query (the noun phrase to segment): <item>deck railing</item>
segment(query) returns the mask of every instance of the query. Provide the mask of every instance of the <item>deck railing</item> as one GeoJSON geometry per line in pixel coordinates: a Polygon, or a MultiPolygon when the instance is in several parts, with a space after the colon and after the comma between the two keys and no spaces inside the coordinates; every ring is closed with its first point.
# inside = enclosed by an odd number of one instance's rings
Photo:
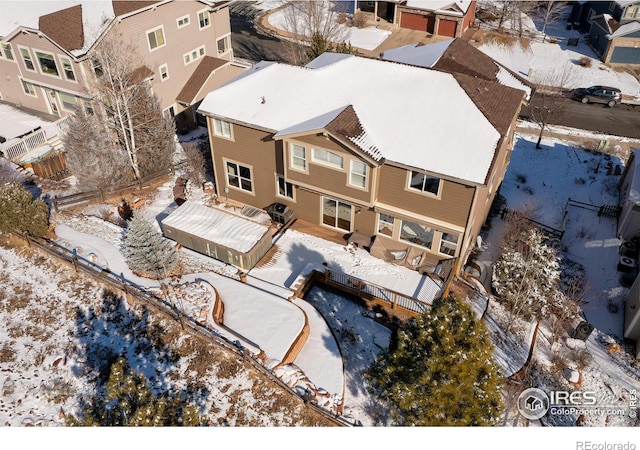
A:
{"type": "Polygon", "coordinates": [[[39,129],[20,139],[10,141],[2,145],[0,149],[4,154],[6,158],[14,162],[18,162],[19,158],[34,149],[59,139],[64,125],[68,119],[68,115],[43,128],[39,129]]]}

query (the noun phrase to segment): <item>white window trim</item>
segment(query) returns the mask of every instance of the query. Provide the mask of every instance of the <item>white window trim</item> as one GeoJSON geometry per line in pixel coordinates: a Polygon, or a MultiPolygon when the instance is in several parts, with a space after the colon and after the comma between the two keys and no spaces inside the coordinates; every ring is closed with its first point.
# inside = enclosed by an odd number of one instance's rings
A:
{"type": "Polygon", "coordinates": [[[245,163],[241,163],[237,161],[229,159],[223,158],[224,169],[225,177],[225,186],[232,189],[245,193],[255,195],[255,188],[254,171],[253,166],[245,163]],[[240,173],[240,166],[242,166],[249,169],[250,173],[251,191],[242,188],[240,173]],[[238,168],[238,172],[239,186],[237,187],[230,184],[229,181],[228,163],[235,164],[238,168]]]}
{"type": "Polygon", "coordinates": [[[281,198],[294,202],[296,201],[296,191],[295,187],[292,182],[288,181],[285,176],[276,174],[276,196],[280,198],[281,198]],[[292,190],[291,188],[291,192],[292,196],[291,197],[284,195],[283,196],[280,192],[279,182],[281,178],[285,183],[291,184],[292,190]]]}
{"type": "Polygon", "coordinates": [[[364,191],[368,191],[367,187],[369,174],[369,165],[363,162],[364,161],[356,160],[351,159],[349,162],[348,185],[353,188],[360,189],[364,191]],[[358,173],[354,174],[359,177],[364,176],[364,186],[357,185],[352,183],[352,175],[354,175],[353,168],[354,163],[364,164],[365,171],[364,175],[358,173]]]}
{"type": "MultiPolygon", "coordinates": [[[[308,152],[306,146],[298,143],[293,142],[289,142],[288,146],[289,152],[289,168],[294,171],[307,174],[309,173],[309,157],[308,152]],[[296,146],[302,148],[304,152],[304,169],[294,166],[293,162],[294,158],[293,146],[296,146]]],[[[297,157],[295,158],[302,159],[297,157]]]]}
{"type": "Polygon", "coordinates": [[[0,45],[2,48],[2,58],[3,60],[16,62],[16,55],[14,46],[11,43],[7,42],[2,42],[0,45]],[[6,48],[9,47],[12,58],[8,58],[6,48]]]}
{"type": "Polygon", "coordinates": [[[191,24],[190,19],[190,15],[188,14],[177,18],[176,21],[177,28],[180,29],[188,26],[191,24]],[[180,21],[185,20],[183,19],[187,19],[187,22],[182,24],[181,26],[180,21]]]}
{"type": "Polygon", "coordinates": [[[26,70],[33,73],[38,73],[37,66],[37,62],[34,60],[36,59],[29,48],[21,46],[17,46],[19,55],[26,70]],[[30,60],[33,67],[33,69],[29,69],[24,59],[24,55],[22,53],[22,49],[26,50],[29,55],[30,60]]]}
{"type": "Polygon", "coordinates": [[[230,33],[216,39],[216,50],[218,54],[219,57],[228,53],[232,50],[230,39],[231,34],[230,33]],[[218,47],[218,42],[222,40],[224,40],[226,44],[226,50],[222,52],[221,53],[218,47]]]}
{"type": "Polygon", "coordinates": [[[75,112],[78,104],[78,97],[75,96],[61,91],[57,91],[56,94],[58,101],[59,104],[61,109],[68,112],[75,112]],[[62,95],[67,95],[75,98],[76,101],[73,107],[74,108],[69,109],[66,107],[64,102],[62,99],[62,95]]]}
{"type": "Polygon", "coordinates": [[[320,207],[320,225],[327,228],[335,230],[339,230],[349,232],[351,232],[354,224],[354,218],[355,210],[354,205],[344,201],[328,196],[321,196],[320,207]],[[324,223],[324,204],[325,199],[335,202],[336,208],[336,215],[335,220],[337,223],[338,205],[340,203],[350,206],[350,210],[349,229],[339,228],[341,227],[329,225],[324,223]]]}
{"type": "Polygon", "coordinates": [[[167,81],[170,78],[168,68],[168,64],[165,63],[165,64],[160,65],[158,69],[159,73],[159,77],[161,82],[167,81]],[[162,70],[164,67],[166,74],[166,78],[163,78],[162,75],[162,70]]]}
{"type": "Polygon", "coordinates": [[[60,62],[61,67],[63,75],[65,80],[69,82],[78,83],[77,78],[76,72],[74,69],[73,65],[73,61],[69,57],[58,55],[58,59],[60,62]],[[64,65],[63,60],[65,60],[69,62],[71,69],[72,74],[73,72],[74,79],[69,79],[64,68],[64,65]]]}
{"type": "Polygon", "coordinates": [[[442,187],[443,183],[443,179],[439,177],[430,175],[426,173],[416,170],[415,172],[423,173],[426,177],[437,178],[439,181],[438,186],[437,193],[433,193],[428,191],[420,190],[411,187],[411,176],[412,170],[407,170],[407,179],[405,185],[405,190],[418,194],[427,196],[433,198],[440,199],[441,197],[442,187]]]}
{"type": "MultiPolygon", "coordinates": [[[[164,31],[164,27],[165,26],[162,25],[155,27],[146,31],[145,36],[147,41],[149,52],[153,52],[167,45],[166,39],[166,35],[164,31]],[[151,43],[149,39],[149,34],[152,33],[156,34],[154,33],[158,30],[162,30],[163,41],[163,45],[158,45],[154,48],[151,48],[151,43]]],[[[157,41],[157,36],[156,38],[156,43],[157,41]]]]}
{"type": "Polygon", "coordinates": [[[205,29],[210,27],[212,22],[211,17],[211,13],[207,10],[209,9],[205,9],[198,11],[196,14],[199,30],[205,29]],[[201,26],[200,21],[200,14],[204,12],[206,12],[206,13],[208,17],[208,24],[204,26],[201,26]]]}
{"type": "Polygon", "coordinates": [[[216,118],[212,118],[213,128],[213,134],[217,137],[228,140],[233,141],[234,139],[234,135],[233,124],[230,122],[222,119],[216,118]],[[223,122],[229,125],[229,134],[228,136],[224,134],[224,130],[222,127],[223,122]],[[220,130],[216,130],[216,121],[220,122],[220,130]]]}
{"type": "Polygon", "coordinates": [[[177,114],[177,107],[176,109],[177,104],[173,103],[175,104],[170,105],[162,111],[163,116],[168,117],[164,114],[167,113],[169,118],[170,117],[172,116],[169,113],[169,112],[172,108],[174,112],[174,118],[177,114]]]}
{"type": "Polygon", "coordinates": [[[377,235],[386,236],[384,237],[395,239],[396,230],[397,228],[396,223],[400,220],[396,218],[396,217],[389,214],[383,213],[379,213],[377,214],[376,233],[377,235]],[[383,215],[388,216],[392,218],[393,218],[393,224],[391,230],[391,235],[388,235],[380,232],[381,217],[380,216],[383,215]]]}
{"type": "MultiPolygon", "coordinates": [[[[461,236],[457,235],[458,237],[457,241],[455,245],[450,241],[445,240],[443,237],[444,233],[454,235],[457,233],[444,232],[440,231],[442,232],[439,232],[439,243],[437,251],[439,255],[447,256],[448,257],[455,257],[460,247],[461,236]],[[445,253],[441,251],[442,245],[443,242],[447,243],[455,247],[454,250],[454,254],[452,255],[445,253]]],[[[434,235],[434,239],[435,241],[435,237],[434,235]]]]}
{"type": "Polygon", "coordinates": [[[398,241],[421,248],[426,249],[430,251],[433,251],[434,244],[436,243],[436,237],[437,230],[432,226],[423,224],[416,221],[406,220],[402,219],[398,222],[400,222],[398,233],[398,241]],[[402,238],[402,229],[405,222],[413,223],[422,227],[426,227],[430,229],[432,233],[432,239],[431,243],[429,247],[402,238]]]}
{"type": "Polygon", "coordinates": [[[38,98],[37,91],[34,84],[28,81],[23,79],[24,78],[19,78],[21,82],[21,86],[23,94],[24,94],[31,97],[38,98]],[[25,91],[23,83],[25,83],[30,85],[33,87],[33,91],[34,93],[32,94],[25,91]]]}
{"type": "Polygon", "coordinates": [[[199,47],[198,47],[184,54],[183,55],[183,62],[185,66],[189,65],[194,62],[205,56],[206,56],[206,49],[204,45],[199,47]],[[196,57],[194,58],[192,57],[192,53],[196,52],[196,57]],[[187,63],[186,59],[187,55],[189,57],[189,61],[187,63]],[[201,55],[199,50],[203,50],[203,54],[201,55]]]}
{"type": "Polygon", "coordinates": [[[56,55],[50,52],[34,48],[33,51],[37,65],[39,71],[42,75],[57,79],[67,79],[62,77],[63,75],[60,70],[61,64],[60,65],[56,58],[56,55]],[[39,53],[52,56],[54,62],[58,71],[58,75],[49,74],[43,71],[38,57],[36,53],[39,53]]]}
{"type": "Polygon", "coordinates": [[[311,148],[311,161],[317,164],[321,165],[342,171],[344,170],[344,162],[345,158],[341,155],[332,151],[326,149],[320,148],[311,148]],[[341,159],[341,163],[340,165],[332,163],[328,161],[323,160],[316,157],[316,151],[320,151],[335,155],[341,159]]]}

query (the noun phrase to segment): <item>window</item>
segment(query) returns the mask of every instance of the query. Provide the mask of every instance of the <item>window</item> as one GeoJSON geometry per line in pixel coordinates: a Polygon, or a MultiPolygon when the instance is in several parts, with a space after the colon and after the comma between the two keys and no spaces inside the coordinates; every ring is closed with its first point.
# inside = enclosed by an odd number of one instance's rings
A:
{"type": "Polygon", "coordinates": [[[199,27],[200,29],[208,27],[210,24],[210,20],[209,11],[205,10],[198,13],[199,27]]]}
{"type": "Polygon", "coordinates": [[[235,163],[227,161],[226,166],[227,175],[227,179],[228,185],[245,191],[252,192],[252,185],[251,170],[249,167],[245,166],[235,163]]]}
{"type": "Polygon", "coordinates": [[[149,47],[151,51],[161,47],[165,45],[164,35],[162,26],[153,30],[147,32],[149,47]]]}
{"type": "Polygon", "coordinates": [[[277,179],[278,187],[277,195],[279,196],[288,198],[294,200],[294,191],[292,183],[288,182],[282,177],[278,175],[277,179]]]}
{"type": "Polygon", "coordinates": [[[232,139],[231,126],[229,122],[221,120],[222,119],[213,118],[214,128],[214,133],[215,135],[229,139],[232,139]]]}
{"type": "Polygon", "coordinates": [[[189,15],[187,15],[177,19],[177,27],[180,28],[187,26],[190,22],[190,18],[189,15]]]}
{"type": "Polygon", "coordinates": [[[382,234],[391,237],[393,236],[394,227],[395,223],[395,218],[391,216],[384,214],[380,213],[378,216],[378,234],[382,234]]]}
{"type": "Polygon", "coordinates": [[[429,193],[435,195],[439,193],[440,179],[436,177],[429,176],[423,173],[415,171],[411,171],[411,177],[409,181],[409,187],[412,189],[418,190],[422,192],[429,193]]]}
{"type": "Polygon", "coordinates": [[[58,95],[60,100],[62,104],[62,108],[68,111],[75,111],[76,107],[76,97],[73,96],[62,92],[58,92],[58,95]]]}
{"type": "Polygon", "coordinates": [[[352,160],[350,167],[350,175],[349,184],[362,188],[366,188],[366,182],[367,166],[364,162],[352,160]]]}
{"type": "Polygon", "coordinates": [[[203,46],[193,50],[190,52],[183,55],[183,57],[185,65],[189,64],[194,61],[205,55],[205,47],[203,46]]]}
{"type": "Polygon", "coordinates": [[[35,53],[41,70],[43,74],[51,75],[54,76],[59,77],[59,72],[55,60],[54,55],[37,51],[35,53]]]}
{"type": "Polygon", "coordinates": [[[322,202],[322,223],[326,225],[346,231],[350,231],[351,227],[351,221],[352,213],[351,215],[352,206],[348,204],[329,198],[323,197],[322,202]]]}
{"type": "Polygon", "coordinates": [[[14,60],[12,48],[10,43],[7,43],[2,45],[4,51],[4,55],[6,59],[10,60],[14,60]]]}
{"type": "Polygon", "coordinates": [[[25,48],[20,48],[20,52],[24,63],[27,70],[34,71],[35,71],[35,68],[29,50],[25,48]]]}
{"type": "Polygon", "coordinates": [[[92,61],[92,65],[94,72],[97,77],[101,77],[103,75],[103,71],[102,66],[100,61],[96,59],[93,59],[92,61]]]}
{"type": "Polygon", "coordinates": [[[86,100],[83,101],[84,109],[87,115],[94,115],[94,110],[92,105],[90,101],[86,100]]]}
{"type": "Polygon", "coordinates": [[[24,93],[31,96],[36,96],[35,88],[33,84],[30,83],[23,80],[21,80],[22,85],[24,93]]]}
{"type": "Polygon", "coordinates": [[[291,167],[298,170],[306,171],[306,152],[305,147],[295,144],[290,144],[291,156],[291,167]]]}
{"type": "Polygon", "coordinates": [[[344,165],[344,159],[339,155],[334,153],[327,150],[313,148],[312,151],[312,161],[325,165],[337,168],[342,169],[344,165]]]}
{"type": "Polygon", "coordinates": [[[443,232],[442,234],[440,246],[440,253],[445,254],[450,256],[454,256],[457,248],[458,242],[458,236],[448,233],[443,232]]]}
{"type": "Polygon", "coordinates": [[[407,242],[418,245],[427,249],[431,249],[434,234],[434,230],[423,225],[404,220],[403,219],[400,231],[400,239],[407,242]]]}
{"type": "Polygon", "coordinates": [[[60,59],[66,79],[72,81],[76,81],[75,76],[71,62],[68,58],[63,58],[61,57],[60,59]]]}
{"type": "Polygon", "coordinates": [[[168,66],[169,65],[165,64],[159,67],[160,78],[162,82],[168,79],[169,77],[168,70],[168,66]]]}
{"type": "Polygon", "coordinates": [[[228,36],[218,40],[217,43],[218,54],[220,55],[225,53],[230,50],[229,42],[229,38],[228,36]]]}

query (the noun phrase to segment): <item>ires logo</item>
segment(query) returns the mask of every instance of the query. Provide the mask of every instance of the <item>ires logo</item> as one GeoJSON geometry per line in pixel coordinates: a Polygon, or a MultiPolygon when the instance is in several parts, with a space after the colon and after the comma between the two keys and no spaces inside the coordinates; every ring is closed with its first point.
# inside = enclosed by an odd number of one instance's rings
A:
{"type": "Polygon", "coordinates": [[[541,419],[550,409],[553,414],[563,414],[560,410],[566,409],[572,413],[577,412],[578,408],[595,407],[599,401],[596,392],[586,391],[577,391],[571,392],[558,390],[547,393],[537,388],[529,388],[522,392],[518,398],[517,407],[521,415],[530,420],[541,419]]]}

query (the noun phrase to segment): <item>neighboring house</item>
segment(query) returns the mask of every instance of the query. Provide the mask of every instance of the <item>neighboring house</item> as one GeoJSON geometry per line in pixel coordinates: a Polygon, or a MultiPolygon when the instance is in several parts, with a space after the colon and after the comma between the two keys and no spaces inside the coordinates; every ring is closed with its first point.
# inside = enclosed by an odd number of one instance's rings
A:
{"type": "Polygon", "coordinates": [[[613,65],[622,64],[640,64],[640,1],[624,0],[606,2],[598,1],[589,1],[575,2],[569,19],[576,27],[588,33],[591,46],[599,55],[604,63],[613,65]]]}
{"type": "Polygon", "coordinates": [[[391,260],[415,255],[408,265],[419,268],[421,257],[432,268],[445,260],[465,261],[473,248],[508,165],[516,120],[525,97],[525,92],[465,74],[452,74],[397,63],[341,54],[325,53],[303,68],[272,62],[261,62],[228,84],[209,93],[198,110],[207,117],[215,178],[219,192],[234,201],[264,209],[275,203],[286,205],[294,217],[339,234],[357,235],[363,247],[389,249],[382,256],[391,260]]]}
{"type": "Polygon", "coordinates": [[[140,65],[138,75],[148,79],[165,113],[175,117],[178,126],[186,126],[194,121],[195,107],[205,93],[241,72],[244,68],[234,65],[230,38],[229,1],[80,1],[3,1],[0,16],[0,98],[5,102],[60,117],[70,114],[77,107],[92,108],[89,86],[99,73],[99,68],[94,67],[92,53],[106,35],[116,33],[136,47],[140,65]]]}
{"type": "Polygon", "coordinates": [[[376,20],[381,19],[402,28],[423,31],[437,36],[460,37],[475,20],[476,0],[435,0],[431,1],[415,0],[400,0],[398,1],[358,1],[357,5],[361,11],[373,14],[376,20]]]}
{"type": "Polygon", "coordinates": [[[493,59],[464,40],[455,38],[429,44],[412,44],[388,50],[380,54],[380,59],[408,64],[426,68],[432,68],[446,72],[463,74],[522,90],[526,93],[526,99],[530,100],[531,94],[535,89],[535,85],[493,59]]]}
{"type": "Polygon", "coordinates": [[[632,148],[631,153],[624,170],[618,185],[619,189],[619,204],[621,211],[618,218],[617,235],[620,239],[627,241],[640,237],[640,158],[638,158],[639,148],[632,148]]]}
{"type": "Polygon", "coordinates": [[[625,300],[624,331],[624,338],[634,340],[636,343],[635,354],[636,352],[636,357],[640,358],[640,277],[636,277],[635,281],[632,286],[625,300]]]}

